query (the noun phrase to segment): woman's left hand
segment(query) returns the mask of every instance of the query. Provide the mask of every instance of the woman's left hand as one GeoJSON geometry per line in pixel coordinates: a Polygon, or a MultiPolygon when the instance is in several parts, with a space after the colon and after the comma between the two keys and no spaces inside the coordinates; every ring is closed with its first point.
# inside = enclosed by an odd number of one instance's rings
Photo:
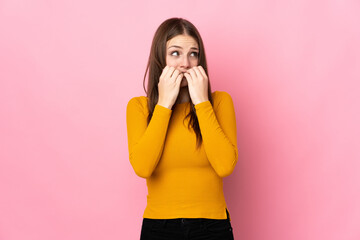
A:
{"type": "Polygon", "coordinates": [[[208,78],[205,71],[202,66],[199,65],[192,68],[187,71],[184,75],[186,77],[188,85],[189,93],[192,101],[194,105],[198,104],[202,102],[208,101],[208,78]]]}

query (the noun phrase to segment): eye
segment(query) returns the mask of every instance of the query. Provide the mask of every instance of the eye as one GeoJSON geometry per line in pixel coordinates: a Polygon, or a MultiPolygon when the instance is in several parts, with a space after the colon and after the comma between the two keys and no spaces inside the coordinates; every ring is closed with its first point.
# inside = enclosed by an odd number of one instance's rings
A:
{"type": "Polygon", "coordinates": [[[194,57],[198,57],[198,52],[192,52],[191,55],[192,53],[194,57]]]}
{"type": "Polygon", "coordinates": [[[178,51],[174,51],[170,53],[172,54],[170,55],[174,56],[178,56],[179,52],[178,51]],[[177,53],[177,55],[172,55],[175,53],[177,53]]]}

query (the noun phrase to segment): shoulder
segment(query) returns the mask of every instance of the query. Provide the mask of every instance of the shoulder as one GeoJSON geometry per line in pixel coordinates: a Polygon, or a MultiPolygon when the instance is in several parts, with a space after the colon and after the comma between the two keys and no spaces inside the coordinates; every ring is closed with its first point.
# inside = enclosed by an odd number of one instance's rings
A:
{"type": "Polygon", "coordinates": [[[214,91],[212,94],[213,101],[213,105],[214,107],[218,107],[220,103],[228,104],[232,104],[232,98],[230,94],[224,91],[214,91]]]}
{"type": "Polygon", "coordinates": [[[137,97],[133,97],[128,101],[128,105],[144,105],[144,104],[146,105],[147,104],[147,100],[148,98],[144,96],[135,96],[137,97]]]}
{"type": "Polygon", "coordinates": [[[148,98],[144,96],[135,96],[137,97],[133,97],[128,101],[127,108],[129,110],[136,110],[145,112],[146,109],[147,111],[147,106],[148,98]]]}
{"type": "Polygon", "coordinates": [[[212,94],[213,99],[216,100],[214,99],[220,100],[226,98],[230,98],[231,100],[231,98],[230,94],[225,91],[214,91],[212,94]]]}

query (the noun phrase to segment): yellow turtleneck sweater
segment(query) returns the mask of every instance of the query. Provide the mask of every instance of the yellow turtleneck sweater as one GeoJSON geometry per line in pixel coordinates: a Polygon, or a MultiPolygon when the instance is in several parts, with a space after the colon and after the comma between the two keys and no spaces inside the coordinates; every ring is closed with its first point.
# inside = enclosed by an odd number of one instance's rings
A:
{"type": "Polygon", "coordinates": [[[222,178],[230,175],[233,171],[238,159],[236,121],[232,97],[224,91],[216,91],[212,93],[213,105],[208,101],[202,102],[195,105],[196,112],[203,140],[200,148],[196,151],[196,133],[187,128],[190,117],[184,120],[186,115],[190,110],[190,103],[175,104],[173,110],[167,108],[160,105],[155,106],[152,118],[147,127],[148,108],[147,104],[148,98],[144,96],[134,97],[128,101],[126,116],[130,162],[136,174],[141,177],[146,179],[148,189],[147,204],[143,217],[155,219],[194,218],[226,219],[226,204],[223,192],[223,183],[222,178]]]}

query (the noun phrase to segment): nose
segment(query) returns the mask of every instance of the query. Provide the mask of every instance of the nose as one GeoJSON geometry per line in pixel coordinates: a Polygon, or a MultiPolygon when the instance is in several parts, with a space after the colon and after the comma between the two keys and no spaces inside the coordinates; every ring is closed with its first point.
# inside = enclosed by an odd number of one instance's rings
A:
{"type": "Polygon", "coordinates": [[[187,56],[183,56],[180,66],[182,68],[188,69],[190,66],[190,62],[187,56]]]}

